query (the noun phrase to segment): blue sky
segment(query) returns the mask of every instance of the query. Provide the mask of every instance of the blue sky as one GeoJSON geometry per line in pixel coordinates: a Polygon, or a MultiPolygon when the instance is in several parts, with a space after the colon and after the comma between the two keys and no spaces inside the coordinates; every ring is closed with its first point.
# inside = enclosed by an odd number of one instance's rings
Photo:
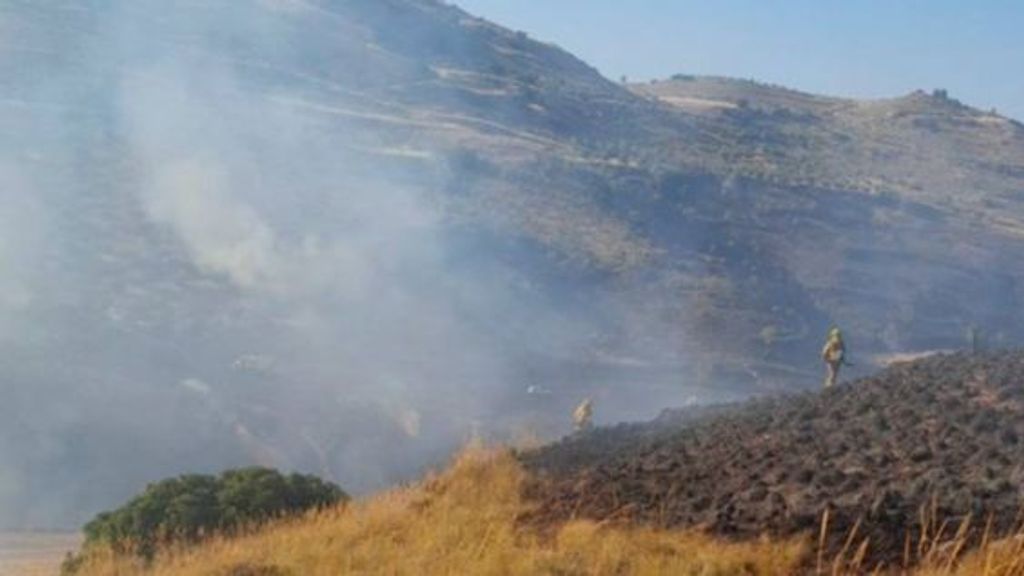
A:
{"type": "Polygon", "coordinates": [[[511,28],[528,32],[532,37],[557,44],[592,64],[611,79],[623,75],[640,80],[665,77],[678,72],[751,78],[817,93],[858,97],[890,97],[918,89],[947,88],[951,96],[982,109],[993,108],[1024,121],[1024,1],[1018,0],[602,0],[454,0],[465,10],[511,28]]]}

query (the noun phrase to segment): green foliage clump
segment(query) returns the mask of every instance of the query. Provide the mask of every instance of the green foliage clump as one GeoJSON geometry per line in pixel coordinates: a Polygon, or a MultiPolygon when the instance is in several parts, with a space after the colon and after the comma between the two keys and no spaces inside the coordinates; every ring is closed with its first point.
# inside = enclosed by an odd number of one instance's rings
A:
{"type": "Polygon", "coordinates": [[[270,469],[253,467],[228,471],[217,477],[205,475],[186,475],[149,485],[145,491],[120,508],[99,514],[84,527],[85,545],[108,545],[120,552],[130,552],[149,557],[153,554],[158,543],[173,541],[191,543],[211,534],[230,532],[268,520],[333,505],[348,499],[347,494],[336,485],[311,476],[297,474],[285,475],[270,469]]]}

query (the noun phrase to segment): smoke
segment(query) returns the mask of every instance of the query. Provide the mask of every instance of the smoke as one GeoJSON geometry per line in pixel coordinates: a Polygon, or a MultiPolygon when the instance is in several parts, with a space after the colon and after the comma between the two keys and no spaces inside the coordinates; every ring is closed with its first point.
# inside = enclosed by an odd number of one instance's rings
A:
{"type": "MultiPolygon", "coordinates": [[[[23,180],[15,167],[0,165],[0,309],[7,315],[29,308],[33,302],[33,286],[35,279],[31,263],[36,259],[35,247],[39,247],[44,231],[44,214],[38,200],[28,193],[29,184],[23,180]]],[[[0,337],[6,339],[14,336],[6,330],[0,337]]]]}
{"type": "MultiPolygon", "coordinates": [[[[249,366],[209,383],[210,409],[228,424],[246,454],[255,461],[285,467],[306,467],[312,450],[320,467],[351,490],[367,490],[409,473],[408,458],[424,462],[423,452],[445,452],[458,440],[468,418],[479,417],[489,392],[504,381],[499,352],[481,344],[482,336],[469,325],[459,299],[473,292],[493,308],[482,281],[473,273],[453,274],[447,269],[441,215],[420,182],[389,179],[386,166],[323,142],[325,130],[331,143],[345,141],[345,133],[280,101],[290,88],[255,89],[236,69],[200,51],[183,63],[177,51],[164,52],[121,83],[118,99],[128,145],[140,176],[138,201],[150,223],[171,236],[200,275],[223,280],[247,308],[239,313],[244,320],[272,326],[270,334],[248,335],[252,347],[223,362],[246,366],[245,357],[271,357],[273,367],[255,371],[249,366]],[[255,381],[263,388],[256,395],[240,388],[255,381]]],[[[282,31],[262,30],[273,39],[282,31]]]]}
{"type": "Polygon", "coordinates": [[[506,403],[527,389],[518,363],[533,350],[569,357],[593,338],[572,313],[555,310],[517,270],[493,258],[479,235],[454,233],[437,192],[449,175],[421,160],[445,154],[426,143],[400,141],[355,118],[310,113],[311,106],[351,107],[333,80],[311,81],[325,65],[333,76],[365,75],[366,63],[316,45],[324,14],[307,2],[202,3],[102,2],[86,8],[55,0],[0,9],[3,53],[0,63],[14,81],[0,87],[0,149],[10,161],[0,168],[0,527],[72,527],[164,476],[256,464],[321,473],[357,493],[411,477],[481,430],[506,438],[529,424],[529,410],[506,403]]]}
{"type": "Polygon", "coordinates": [[[157,170],[151,196],[146,202],[147,213],[155,221],[170,226],[183,242],[197,266],[212,273],[226,274],[234,283],[243,288],[250,288],[272,280],[280,264],[274,246],[275,240],[273,230],[247,205],[229,196],[226,191],[230,186],[222,181],[223,175],[215,168],[206,168],[194,161],[181,161],[157,170]]]}

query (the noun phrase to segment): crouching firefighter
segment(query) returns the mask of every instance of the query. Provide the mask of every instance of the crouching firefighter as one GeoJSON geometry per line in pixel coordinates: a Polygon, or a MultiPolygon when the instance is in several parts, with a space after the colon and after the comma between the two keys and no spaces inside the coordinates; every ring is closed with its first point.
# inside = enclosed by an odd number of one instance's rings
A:
{"type": "Polygon", "coordinates": [[[827,340],[822,350],[822,359],[825,363],[827,367],[827,377],[824,384],[826,388],[830,388],[836,385],[840,368],[845,364],[845,346],[841,332],[838,328],[834,327],[830,330],[827,340]]]}

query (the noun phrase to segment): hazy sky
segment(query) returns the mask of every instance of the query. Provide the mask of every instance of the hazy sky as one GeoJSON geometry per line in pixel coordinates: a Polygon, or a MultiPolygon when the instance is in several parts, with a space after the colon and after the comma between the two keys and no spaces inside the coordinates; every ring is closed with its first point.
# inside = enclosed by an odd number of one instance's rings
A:
{"type": "Polygon", "coordinates": [[[1024,120],[1024,2],[1017,0],[714,0],[456,0],[462,8],[513,29],[524,30],[539,39],[555,43],[589,62],[611,79],[626,75],[631,79],[663,78],[677,72],[722,75],[756,79],[818,93],[862,97],[888,97],[918,89],[947,88],[952,96],[978,108],[991,109],[1024,120]]]}

